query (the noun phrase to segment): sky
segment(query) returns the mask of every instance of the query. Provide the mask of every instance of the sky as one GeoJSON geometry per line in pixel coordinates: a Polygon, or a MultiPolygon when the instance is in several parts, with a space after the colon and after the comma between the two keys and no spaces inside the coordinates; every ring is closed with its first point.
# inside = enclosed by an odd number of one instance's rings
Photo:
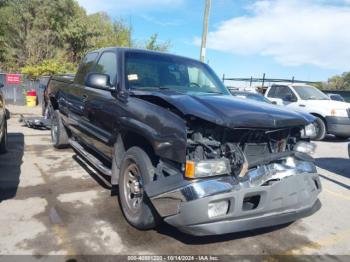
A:
{"type": "MultiPolygon", "coordinates": [[[[212,0],[210,12],[208,37],[206,55],[206,61],[221,78],[224,73],[226,77],[262,77],[264,72],[268,78],[292,78],[309,81],[325,81],[330,77],[350,70],[350,0],[212,0]]],[[[115,19],[123,19],[132,25],[134,40],[144,43],[152,33],[158,33],[160,42],[170,41],[172,45],[169,52],[193,58],[199,58],[205,0],[78,0],[79,4],[85,8],[89,14],[96,12],[105,12],[115,19]]]]}

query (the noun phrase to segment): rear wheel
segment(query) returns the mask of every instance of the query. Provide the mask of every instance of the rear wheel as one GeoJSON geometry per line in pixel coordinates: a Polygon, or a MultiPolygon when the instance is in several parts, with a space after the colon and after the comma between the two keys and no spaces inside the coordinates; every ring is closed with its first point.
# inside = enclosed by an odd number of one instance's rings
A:
{"type": "Polygon", "coordinates": [[[316,120],[314,124],[315,126],[316,131],[316,135],[314,139],[314,140],[319,141],[323,140],[325,138],[326,134],[326,125],[322,118],[316,118],[316,120]]]}
{"type": "Polygon", "coordinates": [[[157,215],[152,206],[144,190],[144,185],[152,180],[154,175],[154,168],[149,157],[148,156],[145,151],[138,147],[131,147],[125,154],[121,167],[119,179],[119,200],[124,215],[129,224],[139,229],[150,229],[156,227],[156,219],[157,215]]]}
{"type": "Polygon", "coordinates": [[[7,122],[5,121],[3,129],[3,133],[2,137],[0,141],[0,154],[6,153],[7,151],[7,122]]]}
{"type": "Polygon", "coordinates": [[[47,106],[43,98],[42,105],[42,116],[46,116],[45,115],[47,109],[47,106]]]}
{"type": "Polygon", "coordinates": [[[63,124],[58,110],[54,110],[51,119],[51,136],[54,147],[59,149],[64,148],[68,146],[68,135],[66,130],[63,124]]]}

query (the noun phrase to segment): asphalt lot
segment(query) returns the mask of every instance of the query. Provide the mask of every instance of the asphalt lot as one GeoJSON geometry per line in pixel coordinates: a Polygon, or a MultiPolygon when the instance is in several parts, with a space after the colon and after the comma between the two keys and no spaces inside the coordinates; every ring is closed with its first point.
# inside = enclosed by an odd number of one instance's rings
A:
{"type": "Polygon", "coordinates": [[[70,149],[56,150],[51,146],[49,131],[30,129],[21,125],[18,121],[20,113],[39,114],[40,108],[29,109],[17,106],[9,106],[12,116],[8,124],[9,134],[9,153],[0,157],[0,255],[13,254],[24,254],[37,255],[58,254],[72,256],[83,254],[170,254],[257,255],[318,254],[332,256],[350,254],[350,160],[347,155],[347,142],[328,137],[326,141],[317,143],[318,147],[315,155],[321,176],[323,191],[320,196],[322,206],[321,210],[312,216],[289,225],[221,236],[209,237],[193,237],[183,234],[165,224],[156,230],[139,231],[129,226],[123,217],[116,198],[110,196],[108,178],[100,177],[70,149]]]}

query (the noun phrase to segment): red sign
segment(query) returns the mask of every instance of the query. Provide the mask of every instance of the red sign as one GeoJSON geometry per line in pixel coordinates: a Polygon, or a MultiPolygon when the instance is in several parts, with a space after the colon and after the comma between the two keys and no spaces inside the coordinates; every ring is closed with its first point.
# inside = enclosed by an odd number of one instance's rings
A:
{"type": "Polygon", "coordinates": [[[19,74],[6,74],[6,84],[20,84],[20,82],[21,78],[19,74]]]}

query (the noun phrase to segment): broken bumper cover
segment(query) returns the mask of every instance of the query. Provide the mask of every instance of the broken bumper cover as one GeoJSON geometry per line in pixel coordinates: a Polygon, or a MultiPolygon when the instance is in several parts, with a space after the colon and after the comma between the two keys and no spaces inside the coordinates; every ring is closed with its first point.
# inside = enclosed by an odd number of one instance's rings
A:
{"type": "Polygon", "coordinates": [[[165,220],[170,224],[175,226],[181,231],[193,235],[201,236],[222,234],[246,231],[254,229],[280,225],[288,223],[311,215],[320,209],[322,203],[317,199],[314,204],[309,207],[302,208],[298,209],[290,210],[283,211],[261,215],[252,215],[247,217],[239,218],[232,218],[229,220],[225,220],[184,226],[176,225],[182,220],[179,216],[167,219],[165,220]]]}
{"type": "Polygon", "coordinates": [[[239,183],[231,177],[224,177],[195,182],[167,193],[151,198],[152,203],[166,222],[184,232],[194,235],[209,235],[222,234],[243,231],[287,223],[312,214],[320,208],[320,203],[318,199],[318,195],[321,190],[321,184],[317,173],[298,173],[283,178],[270,184],[257,186],[247,186],[247,183],[239,183]],[[208,214],[209,204],[228,201],[228,207],[226,213],[216,217],[212,217],[208,214]],[[253,204],[247,209],[245,205],[249,199],[255,199],[253,204]]]}

